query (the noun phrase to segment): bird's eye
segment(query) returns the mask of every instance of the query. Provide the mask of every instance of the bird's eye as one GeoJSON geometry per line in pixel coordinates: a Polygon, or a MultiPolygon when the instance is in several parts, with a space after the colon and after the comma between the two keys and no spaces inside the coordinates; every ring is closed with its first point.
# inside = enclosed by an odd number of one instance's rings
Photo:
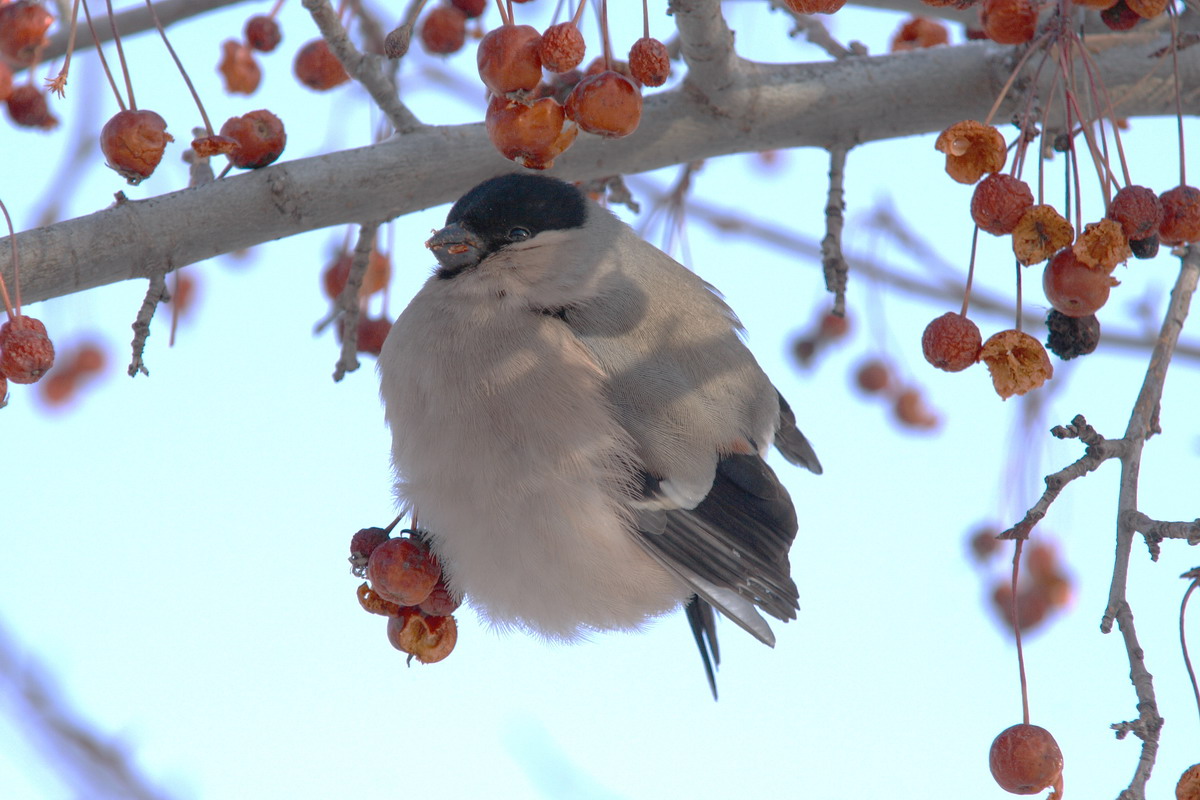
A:
{"type": "Polygon", "coordinates": [[[508,235],[509,241],[517,242],[525,240],[531,237],[531,232],[527,229],[523,227],[515,227],[509,231],[508,235]]]}

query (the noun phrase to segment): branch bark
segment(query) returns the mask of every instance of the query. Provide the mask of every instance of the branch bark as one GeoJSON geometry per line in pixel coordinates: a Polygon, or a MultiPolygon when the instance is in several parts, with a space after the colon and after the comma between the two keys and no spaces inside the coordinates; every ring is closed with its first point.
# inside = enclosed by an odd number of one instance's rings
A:
{"type": "MultiPolygon", "coordinates": [[[[281,163],[250,173],[140,201],[128,201],[84,217],[17,234],[21,261],[30,266],[23,277],[23,295],[33,302],[168,270],[301,232],[335,225],[382,221],[450,201],[476,182],[514,168],[493,149],[481,124],[424,127],[371,146],[281,163]]],[[[684,87],[647,97],[639,131],[614,142],[585,136],[557,161],[553,174],[571,180],[589,180],[739,152],[809,146],[829,148],[937,131],[962,118],[983,118],[1007,76],[1014,50],[987,43],[972,44],[822,63],[776,65],[739,61],[736,82],[725,88],[709,85],[702,100],[684,87]]],[[[1090,39],[1098,71],[1118,105],[1115,113],[1127,117],[1174,113],[1173,86],[1165,63],[1148,55],[1166,44],[1166,37],[1127,34],[1090,39]]],[[[1200,47],[1179,53],[1184,113],[1200,114],[1200,47]]],[[[930,166],[940,172],[940,162],[931,153],[930,166]]]]}

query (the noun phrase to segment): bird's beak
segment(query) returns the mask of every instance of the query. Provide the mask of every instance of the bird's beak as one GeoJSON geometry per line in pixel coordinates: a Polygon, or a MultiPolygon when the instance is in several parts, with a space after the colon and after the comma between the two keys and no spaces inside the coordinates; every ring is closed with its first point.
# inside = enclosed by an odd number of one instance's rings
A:
{"type": "Polygon", "coordinates": [[[433,253],[444,271],[452,274],[476,266],[484,255],[484,242],[476,235],[456,223],[447,226],[435,233],[425,244],[433,253]]]}

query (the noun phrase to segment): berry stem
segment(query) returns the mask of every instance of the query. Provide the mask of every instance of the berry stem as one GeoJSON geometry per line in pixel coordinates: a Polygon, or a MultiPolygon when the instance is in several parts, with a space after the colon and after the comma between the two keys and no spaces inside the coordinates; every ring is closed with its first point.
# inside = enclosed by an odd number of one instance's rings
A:
{"type": "Polygon", "coordinates": [[[19,275],[19,263],[18,252],[16,244],[14,227],[6,207],[2,200],[0,200],[0,209],[3,213],[9,233],[9,239],[11,247],[14,280],[17,297],[16,314],[14,312],[3,276],[0,274],[0,291],[8,318],[11,320],[20,313],[20,301],[19,290],[20,286],[19,275]]]}
{"type": "Polygon", "coordinates": [[[507,12],[507,17],[510,23],[515,23],[515,16],[513,8],[513,0],[506,0],[507,12]]]}
{"type": "MultiPolygon", "coordinates": [[[[1011,72],[1007,80],[998,94],[991,108],[983,121],[983,125],[991,125],[991,121],[998,112],[999,108],[1028,59],[1036,51],[1040,50],[1049,33],[1044,33],[1031,43],[1011,72]]],[[[647,36],[649,35],[647,25],[647,36]]]]}
{"type": "Polygon", "coordinates": [[[121,111],[126,110],[126,105],[120,93],[105,56],[98,36],[95,30],[87,0],[82,0],[82,5],[84,12],[86,21],[94,43],[96,52],[100,60],[101,65],[121,111]]]}
{"type": "Polygon", "coordinates": [[[63,65],[56,77],[47,82],[49,89],[61,97],[65,97],[65,87],[67,83],[67,78],[75,44],[78,27],[77,21],[79,8],[81,0],[74,0],[71,17],[69,37],[63,65]]]}
{"type": "Polygon", "coordinates": [[[496,0],[498,11],[503,25],[508,25],[512,24],[511,15],[506,12],[505,0],[496,0]]]}
{"type": "Polygon", "coordinates": [[[1184,130],[1181,97],[1182,92],[1180,82],[1178,61],[1179,37],[1176,13],[1173,4],[1168,4],[1167,11],[1169,19],[1171,35],[1171,51],[1174,81],[1175,85],[1175,98],[1178,136],[1179,144],[1180,186],[1187,186],[1186,171],[1186,162],[1184,140],[1184,130]]]}
{"type": "Polygon", "coordinates": [[[276,0],[272,8],[267,16],[272,19],[276,17],[278,13],[281,9],[283,4],[284,4],[285,0],[276,0]]]}
{"type": "Polygon", "coordinates": [[[579,4],[571,20],[573,25],[578,29],[580,24],[583,11],[586,6],[586,0],[580,0],[579,4]]]}
{"type": "Polygon", "coordinates": [[[1017,591],[1020,558],[1024,539],[1017,538],[1013,561],[1011,601],[1011,608],[1018,662],[1022,701],[1023,721],[1027,726],[1030,722],[1027,680],[1024,662],[1020,622],[1018,614],[1017,591]]]}
{"type": "Polygon", "coordinates": [[[1015,327],[1016,331],[1021,331],[1022,327],[1022,308],[1023,304],[1022,295],[1023,288],[1022,275],[1022,266],[1019,261],[1015,261],[1016,271],[1016,300],[1015,304],[1016,308],[1015,313],[1016,314],[1015,327]]]}
{"type": "Polygon", "coordinates": [[[648,0],[642,0],[643,10],[644,38],[649,38],[650,36],[648,16],[648,0]]]}
{"type": "Polygon", "coordinates": [[[601,17],[600,21],[601,27],[602,46],[604,62],[606,70],[612,70],[612,51],[609,32],[607,9],[607,0],[601,0],[600,13],[601,17]]]}
{"type": "Polygon", "coordinates": [[[127,90],[129,102],[129,108],[132,110],[137,110],[130,74],[124,54],[119,32],[117,26],[111,0],[106,0],[106,6],[110,22],[114,43],[116,47],[127,90]]]}
{"type": "Polygon", "coordinates": [[[1200,584],[1200,578],[1193,578],[1182,599],[1179,617],[1179,630],[1181,647],[1183,658],[1196,700],[1198,712],[1200,712],[1200,687],[1197,683],[1197,679],[1189,656],[1186,639],[1185,626],[1185,613],[1189,598],[1193,592],[1200,584]]]}
{"type": "Polygon", "coordinates": [[[149,10],[154,23],[167,49],[175,63],[197,106],[205,126],[206,132],[209,136],[213,136],[215,132],[199,96],[188,74],[176,52],[170,43],[163,27],[157,15],[151,0],[146,0],[146,4],[149,10]]]}
{"type": "Polygon", "coordinates": [[[976,225],[973,232],[970,258],[969,263],[968,272],[960,314],[965,317],[968,310],[975,268],[979,226],[976,225]]]}

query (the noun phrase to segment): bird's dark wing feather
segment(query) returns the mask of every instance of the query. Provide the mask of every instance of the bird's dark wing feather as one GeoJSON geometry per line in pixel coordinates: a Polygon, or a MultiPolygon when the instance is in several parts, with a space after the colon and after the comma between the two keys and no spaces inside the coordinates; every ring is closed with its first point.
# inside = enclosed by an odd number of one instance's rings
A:
{"type": "Polygon", "coordinates": [[[780,409],[780,423],[773,443],[790,463],[807,468],[815,474],[822,475],[823,469],[811,445],[805,436],[797,427],[794,413],[784,397],[777,392],[780,409]]]}

